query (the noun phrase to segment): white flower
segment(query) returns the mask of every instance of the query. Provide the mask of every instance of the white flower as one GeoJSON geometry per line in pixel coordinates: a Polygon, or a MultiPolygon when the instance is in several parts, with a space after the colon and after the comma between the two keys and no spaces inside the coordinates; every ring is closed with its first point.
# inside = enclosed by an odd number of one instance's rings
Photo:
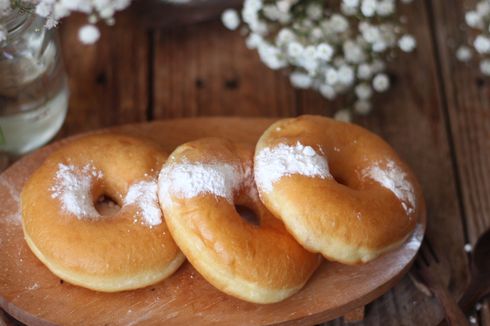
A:
{"type": "Polygon", "coordinates": [[[464,46],[464,45],[458,48],[456,52],[456,57],[459,61],[466,62],[470,60],[472,56],[472,54],[471,50],[468,46],[464,46]]]}
{"type": "Polygon", "coordinates": [[[322,43],[317,46],[316,47],[315,52],[315,56],[316,58],[321,60],[330,61],[334,53],[334,50],[332,46],[326,43],[322,43]]]}
{"type": "Polygon", "coordinates": [[[278,34],[276,40],[276,44],[280,46],[282,46],[291,42],[295,40],[296,39],[295,35],[290,29],[286,28],[282,28],[278,34]]]}
{"type": "Polygon", "coordinates": [[[337,111],[334,116],[334,119],[344,122],[349,122],[352,120],[352,116],[350,111],[346,109],[342,109],[342,110],[337,111]]]}
{"type": "Polygon", "coordinates": [[[359,83],[355,88],[355,92],[358,98],[362,100],[366,100],[370,98],[371,97],[373,92],[371,86],[367,83],[359,83]]]}
{"type": "Polygon", "coordinates": [[[246,44],[247,48],[252,49],[258,48],[260,44],[264,43],[263,42],[263,37],[255,33],[251,33],[247,38],[246,40],[246,44]]]}
{"type": "Polygon", "coordinates": [[[299,72],[294,72],[290,74],[290,81],[293,86],[297,88],[304,89],[308,89],[312,84],[312,79],[309,75],[299,72]]]}
{"type": "Polygon", "coordinates": [[[283,12],[288,12],[293,5],[299,1],[297,0],[281,0],[277,2],[277,7],[283,12]]]}
{"type": "Polygon", "coordinates": [[[265,16],[266,17],[272,20],[278,20],[281,15],[281,11],[273,4],[269,5],[265,5],[262,9],[262,11],[265,16]]]}
{"type": "Polygon", "coordinates": [[[407,52],[411,52],[415,49],[416,45],[416,41],[414,37],[410,35],[406,34],[399,39],[398,44],[398,45],[402,51],[407,52]]]}
{"type": "Polygon", "coordinates": [[[377,14],[381,16],[387,16],[392,15],[395,11],[395,4],[393,0],[386,0],[382,1],[379,1],[376,8],[377,14]]]}
{"type": "Polygon", "coordinates": [[[328,67],[325,74],[325,80],[327,84],[331,86],[335,85],[338,81],[339,79],[339,75],[336,69],[331,67],[328,67]]]}
{"type": "Polygon", "coordinates": [[[373,88],[378,92],[384,92],[389,89],[390,85],[390,82],[388,76],[385,74],[381,73],[376,75],[373,80],[373,88]]]}
{"type": "Polygon", "coordinates": [[[332,30],[338,33],[342,33],[348,30],[349,28],[349,23],[347,19],[343,16],[339,14],[333,14],[330,19],[329,21],[329,25],[332,30]]]}
{"type": "Polygon", "coordinates": [[[370,65],[365,63],[363,63],[359,65],[357,69],[357,76],[359,79],[366,80],[371,78],[372,74],[373,73],[370,65]]]}
{"type": "Polygon", "coordinates": [[[353,16],[357,14],[358,8],[356,7],[347,6],[345,3],[342,3],[341,6],[341,11],[344,15],[349,16],[353,16]]]}
{"type": "Polygon", "coordinates": [[[376,11],[376,0],[364,0],[362,1],[361,10],[362,14],[367,17],[371,17],[375,15],[376,11]]]}
{"type": "Polygon", "coordinates": [[[480,62],[480,71],[484,74],[488,76],[490,76],[490,59],[485,59],[480,62]]]}
{"type": "Polygon", "coordinates": [[[297,58],[303,54],[304,49],[302,45],[298,42],[294,42],[294,41],[290,43],[289,42],[287,50],[288,54],[288,55],[294,58],[297,58]]]}
{"type": "Polygon", "coordinates": [[[468,26],[475,28],[481,28],[483,24],[483,22],[482,18],[479,13],[478,13],[475,11],[467,11],[465,15],[465,20],[468,26]]]}
{"type": "Polygon", "coordinates": [[[311,45],[310,45],[303,49],[304,50],[301,56],[298,58],[297,63],[306,70],[309,74],[313,75],[315,74],[318,67],[319,63],[316,57],[316,47],[311,45]]]}
{"type": "Polygon", "coordinates": [[[88,44],[92,44],[96,42],[100,37],[100,33],[96,26],[94,25],[84,25],[79,31],[78,36],[82,43],[88,44]]]}
{"type": "Polygon", "coordinates": [[[221,17],[223,23],[225,27],[231,30],[235,30],[240,24],[240,19],[238,14],[236,10],[232,9],[228,9],[223,12],[223,13],[221,17]]]}
{"type": "Polygon", "coordinates": [[[364,115],[368,114],[371,110],[372,108],[372,104],[368,101],[363,100],[359,100],[355,102],[354,107],[355,112],[359,114],[364,115]]]}
{"type": "Polygon", "coordinates": [[[382,39],[381,33],[379,29],[378,28],[367,23],[365,24],[360,24],[359,27],[361,31],[363,37],[365,41],[369,43],[373,43],[378,41],[382,39]]]}
{"type": "Polygon", "coordinates": [[[488,0],[481,0],[477,5],[476,10],[479,15],[483,17],[484,16],[490,15],[490,2],[489,4],[488,0]]]}
{"type": "Polygon", "coordinates": [[[338,70],[339,82],[344,85],[346,86],[350,86],[354,81],[355,80],[355,76],[354,71],[352,67],[348,65],[342,65],[338,70]]]}
{"type": "Polygon", "coordinates": [[[323,13],[323,6],[317,3],[312,3],[308,5],[306,9],[306,13],[309,18],[313,20],[318,20],[322,17],[323,13]]]}
{"type": "Polygon", "coordinates": [[[481,34],[475,38],[473,45],[477,51],[478,52],[483,54],[490,53],[490,38],[481,34]]]}
{"type": "Polygon", "coordinates": [[[288,64],[286,61],[280,58],[282,52],[277,48],[265,42],[258,44],[258,49],[259,55],[263,63],[271,69],[276,70],[284,67],[288,64]]]}
{"type": "Polygon", "coordinates": [[[342,0],[342,3],[347,6],[352,7],[358,7],[359,5],[360,0],[342,0]]]}
{"type": "Polygon", "coordinates": [[[381,40],[374,42],[372,45],[372,49],[373,51],[378,53],[383,52],[388,48],[388,44],[383,40],[381,40]]]}
{"type": "Polygon", "coordinates": [[[331,100],[335,99],[336,95],[335,89],[329,85],[325,84],[322,84],[319,88],[320,93],[326,98],[330,100],[331,100]]]}
{"type": "Polygon", "coordinates": [[[343,45],[343,49],[345,58],[347,62],[354,63],[358,63],[362,62],[366,60],[366,57],[364,52],[361,46],[351,40],[347,40],[343,45]]]}

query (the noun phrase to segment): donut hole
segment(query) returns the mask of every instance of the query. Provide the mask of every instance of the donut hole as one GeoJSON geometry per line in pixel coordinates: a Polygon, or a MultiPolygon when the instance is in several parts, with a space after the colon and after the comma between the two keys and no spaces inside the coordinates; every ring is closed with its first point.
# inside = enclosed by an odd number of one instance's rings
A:
{"type": "Polygon", "coordinates": [[[114,215],[119,212],[120,208],[121,208],[117,201],[115,200],[111,197],[109,195],[103,194],[96,199],[94,203],[94,206],[98,213],[103,216],[107,216],[114,215]]]}
{"type": "Polygon", "coordinates": [[[255,211],[255,210],[247,206],[237,204],[236,206],[235,204],[235,208],[237,212],[241,217],[244,220],[248,223],[251,224],[258,226],[260,225],[260,220],[258,215],[255,211]]]}

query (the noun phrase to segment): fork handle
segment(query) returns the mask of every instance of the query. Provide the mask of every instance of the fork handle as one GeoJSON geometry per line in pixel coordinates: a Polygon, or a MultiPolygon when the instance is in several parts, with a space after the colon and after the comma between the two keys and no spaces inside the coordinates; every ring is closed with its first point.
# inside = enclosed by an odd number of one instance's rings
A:
{"type": "Polygon", "coordinates": [[[450,294],[446,289],[439,285],[434,285],[432,288],[433,294],[437,297],[441,304],[445,313],[445,318],[449,325],[454,326],[467,326],[469,325],[468,321],[466,317],[454,298],[450,294]]]}

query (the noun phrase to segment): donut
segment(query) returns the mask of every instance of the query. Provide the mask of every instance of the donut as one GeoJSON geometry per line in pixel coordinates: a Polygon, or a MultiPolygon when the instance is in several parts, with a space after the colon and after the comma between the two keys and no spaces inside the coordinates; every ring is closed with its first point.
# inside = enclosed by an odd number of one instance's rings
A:
{"type": "Polygon", "coordinates": [[[21,193],[22,224],[25,239],[32,252],[54,274],[63,280],[75,285],[98,291],[113,292],[141,288],[157,282],[169,276],[184,262],[185,258],[174,242],[163,220],[157,197],[157,175],[167,156],[158,146],[144,140],[120,134],[102,133],[78,138],[67,143],[50,155],[28,180],[21,193]],[[96,210],[96,201],[104,196],[113,200],[115,207],[107,215],[96,210]]]}
{"type": "Polygon", "coordinates": [[[390,146],[379,137],[361,127],[323,117],[306,115],[295,118],[280,120],[270,126],[258,140],[254,158],[254,171],[258,192],[263,203],[274,215],[282,220],[287,228],[299,243],[312,252],[320,253],[327,259],[347,264],[356,264],[370,261],[387,251],[400,245],[412,232],[425,210],[425,205],[419,184],[411,171],[390,146]]]}
{"type": "Polygon", "coordinates": [[[206,138],[180,145],[172,154],[161,170],[158,183],[158,195],[170,232],[188,260],[201,275],[216,288],[232,296],[254,303],[271,303],[283,300],[301,289],[318,266],[322,256],[305,251],[287,231],[281,221],[270,214],[260,202],[254,185],[252,169],[253,159],[253,147],[217,138],[206,138]],[[239,212],[243,208],[251,210],[255,215],[256,219],[244,219],[239,212]]]}

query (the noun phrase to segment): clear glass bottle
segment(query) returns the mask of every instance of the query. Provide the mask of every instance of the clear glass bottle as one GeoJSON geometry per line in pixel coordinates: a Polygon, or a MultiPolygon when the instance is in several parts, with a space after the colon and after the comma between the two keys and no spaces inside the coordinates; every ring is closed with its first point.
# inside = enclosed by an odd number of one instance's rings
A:
{"type": "Polygon", "coordinates": [[[69,94],[65,69],[62,61],[58,36],[55,29],[48,30],[44,27],[45,21],[33,13],[13,12],[8,16],[0,18],[0,23],[7,28],[7,39],[0,43],[0,152],[15,155],[23,154],[43,145],[53,138],[63,124],[67,111],[69,94]]]}

